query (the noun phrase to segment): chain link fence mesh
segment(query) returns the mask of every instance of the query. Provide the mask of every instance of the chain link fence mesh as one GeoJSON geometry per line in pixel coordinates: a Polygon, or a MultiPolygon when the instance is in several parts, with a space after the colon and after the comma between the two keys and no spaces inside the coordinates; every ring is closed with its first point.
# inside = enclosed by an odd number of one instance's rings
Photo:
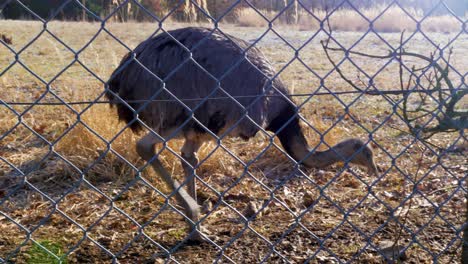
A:
{"type": "MultiPolygon", "coordinates": [[[[113,262],[184,263],[229,262],[238,263],[344,263],[429,262],[452,263],[461,261],[466,220],[467,143],[466,139],[467,21],[462,11],[467,5],[462,1],[433,1],[421,11],[401,1],[386,1],[375,7],[362,7],[364,1],[327,1],[316,7],[313,1],[281,1],[261,4],[256,1],[175,1],[115,1],[105,13],[97,13],[84,1],[60,1],[45,19],[20,0],[7,0],[0,3],[0,15],[13,8],[21,11],[30,20],[1,20],[0,43],[0,262],[9,263],[113,262]],[[203,244],[190,243],[184,210],[174,199],[176,195],[137,153],[135,147],[141,134],[132,133],[130,125],[118,121],[116,109],[108,106],[109,79],[125,54],[129,53],[132,62],[140,63],[134,51],[140,42],[194,24],[177,21],[186,16],[210,31],[228,38],[232,35],[248,42],[247,50],[259,48],[270,61],[275,71],[270,80],[281,78],[288,88],[306,138],[313,151],[324,151],[346,138],[360,138],[374,153],[379,172],[373,176],[346,160],[322,169],[306,168],[287,154],[276,137],[259,123],[256,136],[247,141],[228,135],[253,113],[249,110],[223,133],[214,133],[204,126],[209,141],[199,147],[197,163],[191,169],[197,180],[197,201],[201,208],[200,224],[208,238],[203,244]],[[71,6],[90,21],[58,21],[71,6]],[[141,21],[121,23],[132,10],[137,10],[141,21]]],[[[190,162],[179,152],[185,142],[173,137],[183,126],[163,136],[155,156],[172,176],[180,180],[185,189],[184,165],[190,162]]],[[[190,105],[191,116],[184,124],[204,117],[194,109],[211,99],[230,103],[269,95],[234,96],[228,93],[197,98],[187,90],[187,96],[164,99],[174,104],[190,105]]],[[[141,103],[145,106],[165,102],[153,94],[143,101],[119,100],[121,104],[141,103]]],[[[155,83],[165,79],[151,71],[155,83]]],[[[143,132],[156,131],[143,123],[143,132]]],[[[169,76],[178,72],[183,65],[170,70],[169,76]]],[[[219,87],[222,77],[211,75],[219,87]]],[[[143,122],[135,115],[131,122],[143,122]]]]}

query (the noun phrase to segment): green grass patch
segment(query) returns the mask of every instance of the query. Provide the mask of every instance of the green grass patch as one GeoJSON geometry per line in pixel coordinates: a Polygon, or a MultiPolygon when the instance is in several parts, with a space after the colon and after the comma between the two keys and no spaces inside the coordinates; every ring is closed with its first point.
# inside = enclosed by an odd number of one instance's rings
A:
{"type": "Polygon", "coordinates": [[[63,263],[61,264],[67,263],[66,256],[62,245],[56,242],[48,241],[46,240],[38,242],[41,246],[34,244],[31,248],[27,250],[26,255],[27,253],[27,264],[36,264],[63,263]],[[47,250],[54,254],[54,255],[50,254],[47,250]]]}

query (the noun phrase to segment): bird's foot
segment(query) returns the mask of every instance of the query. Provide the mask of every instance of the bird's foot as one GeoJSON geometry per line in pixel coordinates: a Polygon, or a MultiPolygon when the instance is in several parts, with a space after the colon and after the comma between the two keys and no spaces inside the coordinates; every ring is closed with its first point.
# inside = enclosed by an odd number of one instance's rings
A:
{"type": "Polygon", "coordinates": [[[187,242],[190,244],[196,244],[209,243],[213,243],[213,241],[217,239],[217,237],[211,234],[207,229],[201,227],[197,227],[199,228],[192,230],[189,237],[187,242]]]}

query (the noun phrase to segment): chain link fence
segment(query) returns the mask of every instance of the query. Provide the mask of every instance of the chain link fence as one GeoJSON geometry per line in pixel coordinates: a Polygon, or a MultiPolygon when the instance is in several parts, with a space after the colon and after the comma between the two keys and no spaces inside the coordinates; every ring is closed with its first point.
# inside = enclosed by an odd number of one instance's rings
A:
{"type": "Polygon", "coordinates": [[[449,263],[466,262],[467,165],[467,36],[466,1],[385,1],[374,7],[366,1],[325,1],[318,5],[313,1],[222,1],[112,1],[106,13],[96,13],[89,1],[61,1],[43,17],[25,1],[8,0],[0,2],[0,15],[8,17],[7,10],[20,10],[28,20],[0,20],[0,261],[4,263],[140,263],[204,263],[208,262],[259,263],[387,263],[449,263]],[[71,7],[80,10],[79,16],[89,21],[60,21],[71,7]],[[118,22],[133,9],[143,21],[118,22]],[[181,17],[195,17],[182,12],[196,13],[196,22],[179,21],[181,17]],[[230,48],[242,56],[229,58],[230,48]],[[308,142],[309,148],[305,149],[298,138],[308,142]],[[200,215],[193,217],[196,202],[200,215]],[[282,108],[292,110],[284,117],[282,108]]]}

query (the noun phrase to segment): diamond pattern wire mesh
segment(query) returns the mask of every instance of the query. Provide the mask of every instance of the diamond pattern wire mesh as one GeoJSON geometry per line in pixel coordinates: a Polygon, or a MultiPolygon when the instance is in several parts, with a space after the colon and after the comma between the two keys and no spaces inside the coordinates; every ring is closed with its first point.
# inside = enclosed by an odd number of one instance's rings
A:
{"type": "MultiPolygon", "coordinates": [[[[34,21],[2,21],[0,44],[0,88],[0,262],[6,262],[170,262],[209,262],[326,263],[411,261],[452,263],[461,257],[465,224],[467,163],[465,130],[438,134],[428,140],[405,133],[404,98],[419,95],[432,67],[419,74],[410,65],[420,66],[417,61],[396,56],[380,59],[357,55],[353,52],[385,55],[412,49],[427,57],[433,50],[432,61],[446,65],[456,93],[466,91],[466,63],[467,19],[455,14],[447,0],[436,2],[421,15],[399,1],[388,1],[373,15],[358,6],[360,1],[335,1],[325,12],[312,9],[305,1],[279,1],[285,5],[274,12],[258,8],[258,1],[230,1],[215,17],[198,1],[180,1],[158,15],[141,1],[117,1],[106,15],[99,15],[79,1],[62,1],[44,19],[20,0],[8,0],[0,3],[0,10],[17,7],[34,21]],[[257,136],[247,141],[227,136],[248,116],[251,107],[240,103],[243,99],[224,92],[221,82],[231,69],[219,77],[201,69],[217,83],[209,96],[202,98],[171,96],[171,101],[182,105],[193,113],[208,100],[232,100],[245,109],[243,117],[220,133],[213,133],[194,115],[182,123],[197,122],[212,141],[199,149],[199,163],[194,166],[202,214],[198,223],[206,229],[207,241],[201,244],[189,244],[190,233],[183,222],[189,219],[175,200],[176,192],[168,189],[135,151],[138,136],[130,131],[130,124],[119,123],[105,96],[111,74],[126,53],[132,53],[139,42],[190,24],[171,21],[187,5],[193,8],[205,27],[227,38],[233,35],[250,41],[247,50],[259,48],[267,55],[276,70],[272,79],[281,78],[288,85],[306,136],[313,151],[328,149],[345,138],[358,137],[374,150],[379,172],[375,177],[346,162],[323,169],[306,169],[287,154],[275,136],[259,123],[257,136]],[[403,34],[385,32],[385,23],[395,10],[415,28],[403,34]],[[61,22],[57,20],[71,6],[82,10],[92,22],[61,22]],[[138,9],[149,22],[112,23],[121,12],[129,12],[130,8],[138,9]],[[413,76],[415,88],[404,93],[399,87],[399,69],[413,76]],[[241,21],[252,19],[265,26],[251,28],[225,23],[234,15],[241,21]],[[446,9],[444,33],[433,33],[435,15],[446,9]],[[325,39],[335,48],[328,60],[320,42],[325,39]],[[356,90],[340,76],[339,72],[351,78],[362,89],[356,90]],[[295,8],[300,12],[295,25],[286,24],[295,8]],[[365,27],[347,31],[340,29],[364,22],[365,27]],[[13,39],[6,38],[10,30],[13,39]]],[[[181,162],[190,165],[179,151],[183,141],[170,138],[182,130],[182,126],[170,135],[164,135],[155,155],[186,189],[181,162]]],[[[440,106],[417,125],[427,128],[446,114],[440,106]]],[[[445,106],[451,98],[429,93],[426,99],[445,106]]],[[[165,87],[143,102],[144,107],[156,102],[160,91],[171,92],[171,87],[165,87]]],[[[165,79],[149,71],[156,81],[164,82],[180,69],[180,64],[165,79]]],[[[143,124],[145,132],[154,130],[137,117],[131,121],[143,124]]],[[[467,103],[461,99],[462,111],[467,103]]]]}

